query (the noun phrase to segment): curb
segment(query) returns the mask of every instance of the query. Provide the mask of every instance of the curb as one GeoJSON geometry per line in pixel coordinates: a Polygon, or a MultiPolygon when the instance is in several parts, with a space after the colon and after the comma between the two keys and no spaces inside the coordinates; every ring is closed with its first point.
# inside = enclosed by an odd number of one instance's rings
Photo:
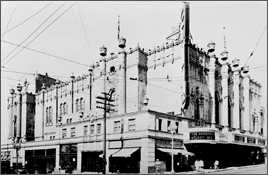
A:
{"type": "Polygon", "coordinates": [[[240,169],[247,168],[256,167],[264,165],[267,165],[265,164],[260,164],[256,165],[251,165],[247,166],[235,167],[230,167],[223,169],[214,170],[206,172],[203,173],[208,174],[210,173],[224,171],[231,170],[240,169]]]}

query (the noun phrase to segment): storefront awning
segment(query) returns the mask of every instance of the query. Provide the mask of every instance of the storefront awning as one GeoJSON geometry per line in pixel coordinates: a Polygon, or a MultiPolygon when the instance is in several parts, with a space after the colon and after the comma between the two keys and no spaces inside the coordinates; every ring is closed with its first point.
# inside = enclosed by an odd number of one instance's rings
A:
{"type": "MultiPolygon", "coordinates": [[[[179,154],[186,155],[190,155],[191,156],[195,154],[187,151],[188,150],[182,149],[173,149],[173,154],[176,154],[174,155],[181,153],[179,154]]],[[[160,148],[156,148],[159,150],[163,152],[166,152],[172,154],[172,149],[160,148]]]]}
{"type": "Polygon", "coordinates": [[[140,148],[126,148],[124,149],[120,149],[113,152],[115,153],[111,154],[111,157],[131,157],[129,156],[140,148]]]}

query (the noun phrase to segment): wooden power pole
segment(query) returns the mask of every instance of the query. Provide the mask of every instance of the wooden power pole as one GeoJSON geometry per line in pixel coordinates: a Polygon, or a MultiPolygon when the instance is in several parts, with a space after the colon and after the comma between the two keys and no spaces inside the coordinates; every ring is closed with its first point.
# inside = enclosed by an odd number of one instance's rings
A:
{"type": "Polygon", "coordinates": [[[103,162],[104,160],[103,174],[107,173],[106,172],[106,163],[107,165],[106,156],[106,116],[107,112],[113,111],[115,110],[110,108],[115,106],[109,102],[114,102],[115,101],[110,98],[112,98],[112,94],[114,91],[114,89],[111,89],[108,93],[104,92],[101,93],[104,94],[104,98],[103,96],[97,96],[96,98],[102,101],[96,101],[97,104],[100,104],[104,106],[98,106],[96,107],[104,110],[104,120],[103,129],[104,127],[103,134],[103,162]]]}

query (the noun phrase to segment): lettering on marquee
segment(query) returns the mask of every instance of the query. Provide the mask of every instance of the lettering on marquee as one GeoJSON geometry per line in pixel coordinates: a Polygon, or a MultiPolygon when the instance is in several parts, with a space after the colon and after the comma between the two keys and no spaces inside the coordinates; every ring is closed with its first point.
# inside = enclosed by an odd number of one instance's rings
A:
{"type": "Polygon", "coordinates": [[[215,132],[190,132],[190,140],[215,140],[215,132]]]}

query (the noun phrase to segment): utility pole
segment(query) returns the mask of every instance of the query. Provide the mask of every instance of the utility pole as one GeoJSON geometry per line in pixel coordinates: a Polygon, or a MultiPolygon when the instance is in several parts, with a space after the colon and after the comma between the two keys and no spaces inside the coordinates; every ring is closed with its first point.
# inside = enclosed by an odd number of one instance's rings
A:
{"type": "Polygon", "coordinates": [[[95,102],[104,106],[98,106],[96,107],[104,110],[104,125],[103,129],[104,127],[103,134],[103,155],[104,165],[103,174],[107,173],[106,172],[106,163],[107,165],[106,156],[106,116],[107,112],[110,113],[108,112],[113,111],[115,110],[110,108],[115,106],[112,104],[110,104],[110,102],[114,102],[115,101],[111,99],[112,95],[112,94],[114,91],[114,89],[111,89],[108,93],[104,92],[101,93],[104,94],[104,97],[100,96],[95,97],[100,100],[103,100],[101,101],[97,101],[95,102]]]}

